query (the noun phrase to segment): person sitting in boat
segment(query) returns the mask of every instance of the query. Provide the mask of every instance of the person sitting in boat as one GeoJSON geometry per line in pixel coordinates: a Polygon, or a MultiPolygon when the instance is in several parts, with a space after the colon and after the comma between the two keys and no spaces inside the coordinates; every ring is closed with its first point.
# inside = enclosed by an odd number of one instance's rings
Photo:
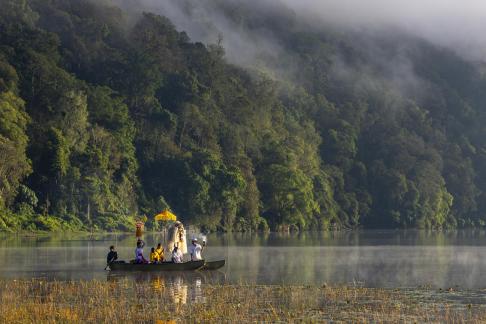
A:
{"type": "Polygon", "coordinates": [[[137,241],[137,247],[135,250],[135,262],[138,263],[147,263],[148,261],[144,258],[143,253],[143,247],[145,246],[145,242],[143,240],[139,239],[137,241]]]}
{"type": "Polygon", "coordinates": [[[177,263],[182,263],[183,261],[183,255],[181,251],[179,250],[177,246],[175,246],[172,253],[172,262],[177,263]]]}
{"type": "Polygon", "coordinates": [[[151,248],[150,259],[150,263],[157,264],[155,263],[159,263],[159,259],[158,254],[155,249],[154,247],[151,248]]]}
{"type": "Polygon", "coordinates": [[[118,258],[118,256],[117,251],[116,251],[114,246],[113,245],[109,248],[110,250],[107,256],[107,264],[109,264],[116,261],[118,258]]]}
{"type": "Polygon", "coordinates": [[[155,252],[156,252],[158,256],[158,260],[159,262],[163,262],[164,260],[164,248],[163,248],[161,243],[158,243],[156,250],[155,248],[155,252]]]}
{"type": "Polygon", "coordinates": [[[202,260],[202,256],[201,255],[203,248],[199,243],[198,245],[198,239],[196,238],[192,238],[192,243],[190,247],[189,248],[189,252],[191,257],[191,261],[195,261],[202,260]]]}

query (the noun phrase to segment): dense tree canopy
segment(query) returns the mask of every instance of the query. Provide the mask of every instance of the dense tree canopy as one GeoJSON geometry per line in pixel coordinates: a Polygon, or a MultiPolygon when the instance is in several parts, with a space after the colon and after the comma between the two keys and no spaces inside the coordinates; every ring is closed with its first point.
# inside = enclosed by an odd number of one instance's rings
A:
{"type": "Polygon", "coordinates": [[[375,50],[371,53],[363,46],[362,35],[351,32],[341,34],[331,30],[305,31],[291,17],[264,17],[266,13],[231,7],[231,2],[211,1],[249,32],[264,27],[272,31],[286,55],[280,60],[266,63],[277,71],[289,72],[270,77],[259,69],[249,71],[226,62],[222,46],[192,42],[185,32],[178,31],[167,18],[147,12],[135,20],[110,3],[81,0],[0,0],[0,199],[0,230],[125,229],[140,215],[152,215],[169,207],[187,223],[212,230],[323,229],[361,226],[438,228],[486,225],[486,145],[485,112],[486,79],[479,64],[467,62],[449,51],[403,35],[386,36],[367,39],[375,50]],[[389,78],[397,55],[403,55],[403,48],[408,48],[407,61],[417,80],[410,82],[389,78]]]}

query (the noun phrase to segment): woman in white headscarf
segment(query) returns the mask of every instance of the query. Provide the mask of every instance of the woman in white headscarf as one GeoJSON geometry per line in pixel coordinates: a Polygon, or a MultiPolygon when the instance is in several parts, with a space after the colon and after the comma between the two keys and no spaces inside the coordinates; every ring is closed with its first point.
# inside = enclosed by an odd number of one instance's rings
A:
{"type": "Polygon", "coordinates": [[[168,251],[172,252],[175,246],[177,246],[178,250],[182,252],[182,254],[186,254],[187,252],[186,232],[182,223],[178,221],[176,221],[173,226],[172,225],[169,229],[168,238],[169,238],[168,245],[168,251]]]}

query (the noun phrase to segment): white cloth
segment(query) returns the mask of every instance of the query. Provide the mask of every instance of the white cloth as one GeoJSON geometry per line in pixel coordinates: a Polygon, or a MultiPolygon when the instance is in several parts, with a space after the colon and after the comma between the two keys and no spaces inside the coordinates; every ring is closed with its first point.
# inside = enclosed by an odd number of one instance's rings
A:
{"type": "Polygon", "coordinates": [[[191,256],[191,260],[195,261],[198,260],[202,260],[201,251],[202,253],[202,247],[201,245],[196,243],[197,244],[191,244],[189,248],[189,252],[191,256]]]}
{"type": "Polygon", "coordinates": [[[178,222],[177,221],[174,225],[169,228],[168,239],[169,239],[168,244],[168,250],[171,251],[177,246],[180,251],[184,254],[188,253],[187,247],[186,236],[186,232],[182,223],[178,222]]]}
{"type": "Polygon", "coordinates": [[[175,263],[182,263],[183,261],[183,255],[181,251],[179,249],[176,253],[175,250],[172,254],[172,261],[175,263]]]}

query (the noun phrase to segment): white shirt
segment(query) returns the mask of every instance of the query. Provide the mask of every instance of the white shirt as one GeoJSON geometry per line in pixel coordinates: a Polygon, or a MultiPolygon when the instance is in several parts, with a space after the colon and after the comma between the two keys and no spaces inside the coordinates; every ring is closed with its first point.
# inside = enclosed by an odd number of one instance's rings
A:
{"type": "Polygon", "coordinates": [[[202,246],[196,243],[197,244],[191,244],[190,249],[189,247],[189,252],[191,256],[191,260],[195,261],[198,260],[202,260],[201,251],[202,253],[202,246]]]}
{"type": "Polygon", "coordinates": [[[173,252],[172,255],[172,259],[174,263],[182,263],[183,261],[183,255],[181,251],[179,249],[177,252],[173,252]]]}

